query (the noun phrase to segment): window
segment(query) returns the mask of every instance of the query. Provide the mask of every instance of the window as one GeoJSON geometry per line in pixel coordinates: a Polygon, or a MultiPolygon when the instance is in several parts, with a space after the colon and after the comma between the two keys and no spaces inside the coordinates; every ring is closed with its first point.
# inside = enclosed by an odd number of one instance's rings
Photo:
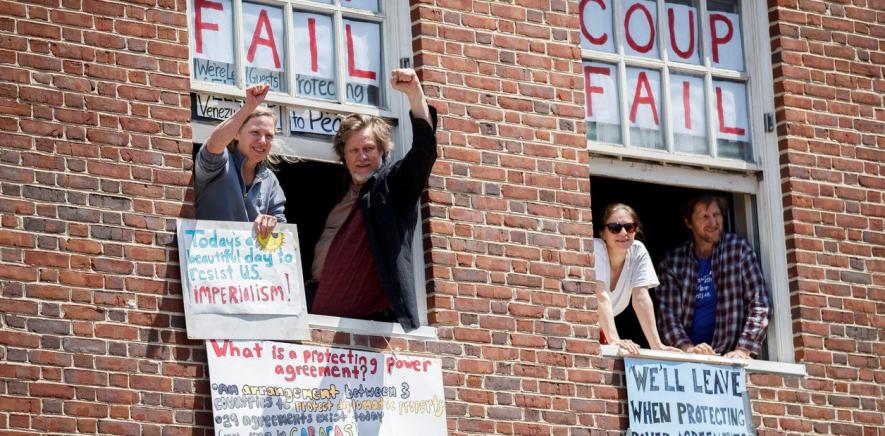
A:
{"type": "Polygon", "coordinates": [[[584,0],[580,2],[581,26],[581,46],[584,57],[582,68],[585,84],[587,137],[594,145],[590,148],[601,153],[633,156],[740,169],[757,169],[758,156],[750,137],[754,127],[748,118],[749,86],[753,79],[745,61],[745,27],[741,1],[658,0],[584,0]]]}
{"type": "MultiPolygon", "coordinates": [[[[311,251],[301,262],[310,262],[313,244],[319,236],[308,232],[322,231],[322,207],[314,207],[316,197],[325,190],[320,185],[305,190],[304,178],[310,176],[313,185],[339,176],[341,169],[331,146],[332,137],[337,130],[340,114],[354,112],[385,117],[394,124],[393,137],[396,146],[390,158],[403,157],[412,137],[407,122],[399,123],[407,115],[408,105],[403,97],[388,94],[386,74],[395,67],[408,66],[411,53],[411,33],[407,3],[394,0],[188,0],[191,67],[193,141],[196,145],[204,142],[216,124],[230,116],[240,107],[245,88],[255,83],[268,83],[271,89],[264,103],[276,111],[278,120],[274,152],[297,159],[277,174],[287,196],[287,219],[299,225],[299,236],[305,251],[311,251]]],[[[315,317],[319,326],[354,332],[397,334],[399,326],[380,326],[376,323],[315,317]]],[[[421,232],[416,232],[413,257],[420,313],[426,318],[421,232]]],[[[419,328],[418,335],[433,333],[419,328]]]]}
{"type": "Polygon", "coordinates": [[[763,3],[746,0],[582,0],[579,4],[581,43],[586,101],[585,121],[590,158],[591,185],[594,210],[604,208],[609,200],[628,201],[618,195],[624,186],[641,186],[638,191],[624,191],[625,195],[639,195],[636,201],[657,202],[639,191],[658,192],[670,202],[652,216],[678,223],[662,214],[679,216],[681,205],[673,194],[693,189],[711,189],[727,193],[731,201],[731,228],[747,236],[759,254],[771,295],[772,315],[768,337],[768,357],[785,363],[793,360],[789,294],[787,286],[785,239],[775,136],[766,124],[766,114],[773,114],[773,80],[771,75],[767,12],[763,3]],[[615,189],[613,197],[596,194],[599,182],[615,189]],[[631,182],[651,183],[655,185],[636,185],[631,182]]]}
{"type": "Polygon", "coordinates": [[[323,161],[337,162],[328,144],[338,125],[337,114],[355,112],[381,116],[394,120],[403,118],[403,100],[386,94],[386,73],[410,57],[408,12],[402,3],[391,0],[272,0],[236,2],[232,0],[189,0],[189,19],[194,139],[198,142],[206,138],[214,125],[236,111],[246,87],[256,83],[268,83],[272,87],[266,103],[279,111],[278,137],[282,154],[323,161]]]}

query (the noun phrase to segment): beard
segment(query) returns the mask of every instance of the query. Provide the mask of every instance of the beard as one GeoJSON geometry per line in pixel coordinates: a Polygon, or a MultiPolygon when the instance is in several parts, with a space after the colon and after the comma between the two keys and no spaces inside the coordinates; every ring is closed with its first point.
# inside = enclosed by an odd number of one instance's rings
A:
{"type": "Polygon", "coordinates": [[[368,174],[351,173],[352,184],[357,185],[362,185],[366,183],[371,177],[372,173],[368,174]]]}
{"type": "Polygon", "coordinates": [[[721,229],[714,232],[708,232],[706,231],[702,233],[698,234],[699,240],[700,239],[707,243],[713,244],[717,244],[721,239],[723,233],[721,229]]]}

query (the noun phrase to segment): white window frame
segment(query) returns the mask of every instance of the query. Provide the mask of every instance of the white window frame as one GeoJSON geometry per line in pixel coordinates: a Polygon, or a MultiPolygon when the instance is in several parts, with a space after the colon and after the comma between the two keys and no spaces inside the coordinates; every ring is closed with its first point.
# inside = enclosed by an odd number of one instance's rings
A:
{"type": "MultiPolygon", "coordinates": [[[[731,159],[713,159],[708,156],[699,156],[695,159],[688,155],[602,144],[587,140],[591,156],[589,164],[591,175],[690,188],[719,190],[735,194],[734,207],[738,221],[757,251],[769,291],[771,307],[768,334],[768,359],[781,363],[795,363],[795,357],[793,344],[791,310],[787,271],[785,233],[776,132],[766,132],[763,114],[774,114],[774,90],[770,55],[756,55],[770,53],[768,25],[768,12],[764,3],[750,0],[740,0],[746,73],[752,78],[747,84],[748,106],[751,140],[755,164],[731,159]],[[752,209],[755,197],[756,213],[752,209]]],[[[583,60],[604,61],[612,58],[600,59],[595,52],[582,50],[583,60]]],[[[755,365],[759,371],[773,372],[770,365],[755,365]]],[[[804,372],[790,366],[790,373],[804,372]]],[[[715,141],[715,136],[708,136],[708,141],[715,141]]]]}
{"type": "MultiPolygon", "coordinates": [[[[331,5],[305,0],[248,0],[252,2],[282,7],[286,29],[286,77],[289,93],[269,92],[264,104],[283,106],[282,133],[277,133],[274,144],[275,154],[332,163],[340,163],[332,147],[332,136],[322,139],[290,134],[289,124],[290,108],[304,108],[336,113],[358,113],[398,120],[391,133],[395,146],[390,159],[401,159],[411,147],[412,134],[409,118],[409,104],[403,93],[393,92],[387,85],[387,76],[392,69],[411,65],[411,21],[408,4],[399,0],[379,0],[381,12],[377,12],[341,7],[341,0],[333,0],[331,5]],[[292,34],[292,12],[296,9],[333,15],[336,28],[336,65],[339,102],[335,102],[294,96],[295,56],[291,56],[292,34]],[[344,74],[346,67],[344,42],[341,37],[343,12],[347,12],[347,17],[382,23],[383,45],[379,85],[382,89],[380,107],[356,104],[346,102],[344,74]]],[[[391,323],[309,314],[308,321],[311,328],[325,329],[354,334],[412,338],[437,339],[437,329],[428,325],[422,233],[419,221],[413,240],[413,273],[420,325],[418,329],[407,332],[396,322],[391,323]]],[[[234,49],[237,86],[196,81],[191,77],[191,93],[242,100],[245,87],[241,21],[243,0],[231,0],[234,17],[234,49]]],[[[192,142],[205,143],[217,123],[195,120],[192,124],[192,142]]],[[[188,31],[193,32],[193,11],[188,0],[188,31]]],[[[193,69],[193,58],[189,56],[189,64],[193,69]]]]}

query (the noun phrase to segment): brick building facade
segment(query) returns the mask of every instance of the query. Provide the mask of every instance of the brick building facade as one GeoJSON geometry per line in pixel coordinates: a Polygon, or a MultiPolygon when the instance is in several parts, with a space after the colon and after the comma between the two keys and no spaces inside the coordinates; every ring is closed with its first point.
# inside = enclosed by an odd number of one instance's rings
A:
{"type": "MultiPolygon", "coordinates": [[[[212,420],[204,345],[186,336],[174,234],[176,217],[193,217],[191,115],[187,1],[38,0],[31,2],[0,1],[0,305],[0,433],[211,434],[212,420]]],[[[620,433],[627,425],[622,365],[616,358],[600,357],[591,254],[594,155],[584,135],[585,97],[577,1],[553,0],[468,1],[412,0],[410,10],[413,58],[428,97],[440,112],[440,154],[422,207],[428,318],[439,339],[383,338],[315,329],[313,342],[385,350],[392,347],[443,358],[449,434],[555,434],[620,433]]],[[[884,434],[885,398],[885,115],[885,3],[878,1],[769,0],[767,10],[774,99],[776,160],[782,204],[789,308],[776,307],[789,321],[792,355],[778,359],[805,365],[806,377],[754,372],[749,377],[756,428],[763,434],[884,434]]]]}

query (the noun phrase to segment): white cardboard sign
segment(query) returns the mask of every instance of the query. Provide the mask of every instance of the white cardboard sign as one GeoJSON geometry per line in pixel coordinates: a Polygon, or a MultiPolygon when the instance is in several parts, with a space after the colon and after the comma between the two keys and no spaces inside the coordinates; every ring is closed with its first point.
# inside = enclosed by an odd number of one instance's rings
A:
{"type": "Polygon", "coordinates": [[[290,124],[290,131],[294,133],[312,133],[332,136],[336,133],[341,121],[339,114],[308,109],[295,108],[291,111],[290,124]]]}
{"type": "Polygon", "coordinates": [[[579,4],[580,24],[580,44],[582,49],[590,49],[608,52],[615,52],[613,32],[613,8],[610,0],[581,0],[579,4]]]}
{"type": "Polygon", "coordinates": [[[658,36],[656,31],[657,15],[657,7],[656,2],[644,0],[625,0],[622,4],[622,15],[621,20],[624,25],[623,37],[624,41],[624,52],[628,55],[656,58],[660,57],[658,46],[658,36]]]}
{"type": "Polygon", "coordinates": [[[659,129],[661,112],[660,107],[661,95],[660,72],[655,70],[632,68],[627,68],[627,87],[629,107],[628,118],[632,126],[649,129],[659,129]]]}
{"type": "Polygon", "coordinates": [[[345,19],[344,24],[347,50],[346,57],[348,76],[348,81],[370,85],[378,86],[381,68],[381,33],[379,24],[345,19]]]}
{"type": "Polygon", "coordinates": [[[699,39],[698,26],[699,22],[697,8],[690,6],[671,3],[666,3],[667,15],[667,21],[669,38],[668,49],[668,58],[672,61],[688,63],[697,65],[700,64],[699,47],[699,39]]]}
{"type": "Polygon", "coordinates": [[[243,2],[243,28],[242,35],[245,61],[248,66],[274,71],[283,71],[285,63],[285,32],[282,9],[259,4],[243,2]]]}
{"type": "Polygon", "coordinates": [[[753,421],[747,393],[745,369],[741,367],[685,362],[672,362],[624,357],[625,373],[627,381],[627,411],[629,422],[628,436],[655,435],[678,435],[745,436],[754,435],[753,421]]]}
{"type": "Polygon", "coordinates": [[[710,34],[708,37],[708,46],[711,47],[711,60],[714,67],[732,70],[744,71],[744,59],[740,21],[740,16],[736,14],[723,12],[709,12],[709,18],[710,34]]]}
{"type": "Polygon", "coordinates": [[[400,354],[386,354],[355,350],[265,341],[221,341],[209,340],[206,344],[211,386],[212,408],[216,435],[242,434],[313,436],[388,436],[410,434],[426,436],[443,436],[447,434],[441,362],[439,358],[400,354]]]}
{"type": "Polygon", "coordinates": [[[706,137],[706,128],[704,86],[703,78],[694,76],[670,74],[670,90],[672,121],[673,132],[677,134],[683,134],[702,137],[706,137]]]}
{"type": "Polygon", "coordinates": [[[735,141],[749,142],[749,128],[747,106],[746,84],[728,81],[713,81],[717,117],[716,122],[717,138],[735,141]]]}
{"type": "Polygon", "coordinates": [[[177,223],[177,231],[182,288],[188,334],[192,338],[238,338],[308,339],[307,311],[296,226],[278,223],[273,234],[265,240],[257,237],[253,232],[253,223],[180,219],[177,223]],[[265,321],[264,328],[275,324],[277,328],[255,329],[243,328],[238,324],[251,320],[265,321]]]}
{"type": "Polygon", "coordinates": [[[231,0],[192,0],[192,30],[190,34],[190,45],[193,57],[224,63],[234,63],[233,46],[233,16],[231,0]]]}
{"type": "Polygon", "coordinates": [[[618,74],[615,65],[595,62],[583,62],[583,67],[586,101],[585,120],[614,124],[620,124],[620,118],[618,100],[617,78],[618,74]]]}

